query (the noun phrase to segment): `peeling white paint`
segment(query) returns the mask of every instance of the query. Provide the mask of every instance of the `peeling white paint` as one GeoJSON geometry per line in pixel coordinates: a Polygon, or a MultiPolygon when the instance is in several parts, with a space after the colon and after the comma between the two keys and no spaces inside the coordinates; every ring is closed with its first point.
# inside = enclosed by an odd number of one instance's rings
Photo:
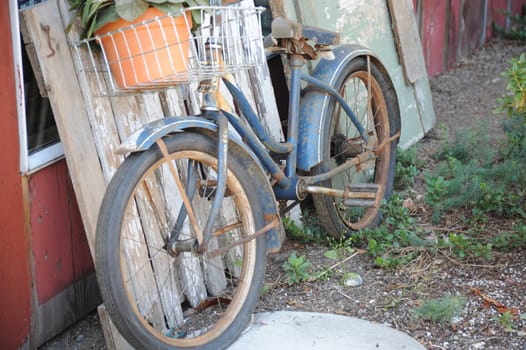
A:
{"type": "Polygon", "coordinates": [[[387,35],[385,24],[389,19],[384,0],[340,0],[336,9],[339,18],[336,21],[336,30],[342,33],[342,38],[347,42],[351,42],[364,44],[374,38],[387,35]],[[358,36],[348,34],[353,32],[361,34],[358,36]]]}

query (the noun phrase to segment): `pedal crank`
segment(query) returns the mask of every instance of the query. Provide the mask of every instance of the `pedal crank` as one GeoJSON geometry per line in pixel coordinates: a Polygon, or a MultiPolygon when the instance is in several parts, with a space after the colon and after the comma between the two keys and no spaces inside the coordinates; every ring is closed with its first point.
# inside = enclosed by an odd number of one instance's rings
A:
{"type": "Polygon", "coordinates": [[[344,205],[351,207],[372,207],[377,208],[380,206],[383,195],[383,186],[376,184],[351,184],[344,191],[326,187],[309,185],[304,188],[306,193],[327,195],[338,198],[343,198],[344,205]]]}
{"type": "Polygon", "coordinates": [[[344,204],[349,207],[371,207],[378,208],[381,204],[383,190],[382,189],[383,186],[378,184],[350,184],[345,191],[344,204]]]}

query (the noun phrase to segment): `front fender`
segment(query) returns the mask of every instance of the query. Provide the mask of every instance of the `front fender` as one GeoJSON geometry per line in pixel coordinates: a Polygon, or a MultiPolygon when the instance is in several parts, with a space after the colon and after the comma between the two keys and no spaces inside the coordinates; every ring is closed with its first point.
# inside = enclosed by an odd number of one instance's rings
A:
{"type": "MultiPolygon", "coordinates": [[[[199,129],[203,129],[211,131],[217,131],[217,125],[209,120],[195,116],[185,116],[184,118],[180,117],[167,117],[147,123],[141,128],[132,133],[119,147],[116,151],[120,154],[130,153],[147,150],[159,139],[169,134],[191,128],[199,129]]],[[[230,136],[234,137],[235,133],[230,136]]]]}
{"type": "MultiPolygon", "coordinates": [[[[258,191],[258,195],[261,201],[266,225],[273,220],[280,220],[280,226],[267,232],[267,252],[278,252],[284,239],[284,232],[276,203],[274,192],[262,167],[256,156],[252,152],[235,132],[231,131],[229,137],[232,142],[229,146],[233,154],[240,158],[243,163],[247,165],[247,170],[251,176],[258,191]]],[[[169,134],[190,129],[197,132],[210,134],[213,138],[217,133],[218,126],[213,122],[203,118],[195,116],[185,116],[184,118],[180,117],[168,117],[148,123],[128,137],[118,148],[118,152],[122,154],[132,152],[146,151],[159,139],[169,134]]]]}
{"type": "MultiPolygon", "coordinates": [[[[307,88],[305,94],[302,98],[300,109],[301,118],[299,128],[298,159],[297,165],[300,170],[308,171],[322,161],[323,151],[326,146],[322,144],[323,140],[323,129],[328,117],[327,113],[327,109],[330,105],[331,98],[329,94],[319,89],[311,89],[307,88]]],[[[334,49],[335,60],[321,60],[317,65],[312,75],[315,78],[321,80],[334,87],[348,63],[357,57],[364,56],[369,56],[382,69],[386,70],[371,50],[359,45],[349,44],[340,46],[334,49]]]]}

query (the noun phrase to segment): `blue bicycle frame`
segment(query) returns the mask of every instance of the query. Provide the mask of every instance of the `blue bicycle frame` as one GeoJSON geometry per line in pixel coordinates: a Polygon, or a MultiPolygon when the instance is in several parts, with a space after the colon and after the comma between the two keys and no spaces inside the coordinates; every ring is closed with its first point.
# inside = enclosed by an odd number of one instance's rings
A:
{"type": "MultiPolygon", "coordinates": [[[[273,185],[271,189],[265,185],[258,189],[264,204],[264,214],[270,218],[278,215],[270,190],[278,200],[303,200],[308,193],[322,193],[327,195],[344,197],[344,191],[322,187],[316,185],[331,178],[340,173],[376,157],[372,149],[368,147],[360,154],[348,160],[327,172],[314,176],[299,176],[297,172],[298,167],[305,170],[320,161],[319,144],[313,145],[312,140],[320,137],[316,134],[325,121],[321,117],[327,96],[333,98],[341,106],[363,140],[367,143],[370,138],[348,104],[331,85],[334,78],[341,74],[341,70],[354,58],[360,56],[376,59],[370,50],[356,45],[343,45],[335,50],[336,59],[332,61],[323,61],[319,63],[313,75],[305,74],[302,69],[305,64],[305,58],[300,55],[290,55],[289,62],[291,70],[290,81],[290,94],[287,139],[285,143],[275,142],[265,130],[244,94],[235,84],[231,76],[223,76],[223,81],[234,99],[236,104],[247,123],[233,112],[220,109],[217,100],[217,91],[204,92],[203,100],[202,116],[167,117],[144,126],[123,143],[119,149],[121,153],[134,152],[149,149],[156,141],[169,134],[190,129],[212,132],[218,135],[218,174],[225,174],[227,161],[229,142],[234,142],[245,154],[247,162],[251,159],[271,175],[273,185]],[[307,104],[308,111],[300,110],[301,84],[303,80],[321,92],[307,104]],[[273,157],[287,160],[284,171],[273,157]],[[239,135],[229,132],[229,123],[239,135]]],[[[219,190],[215,196],[213,206],[203,233],[204,241],[200,243],[205,245],[212,233],[212,229],[225,191],[219,190]]],[[[268,232],[267,245],[272,252],[278,250],[280,245],[278,229],[273,229],[268,232]]],[[[263,171],[259,176],[260,181],[266,181],[263,171]]],[[[219,182],[217,187],[225,187],[219,182]]]]}
{"type": "Polygon", "coordinates": [[[301,81],[305,81],[311,85],[331,95],[342,107],[362,138],[367,143],[368,135],[347,103],[336,90],[326,83],[307,74],[303,73],[302,68],[305,64],[305,58],[299,54],[291,57],[289,64],[291,68],[290,83],[290,94],[287,139],[286,144],[274,142],[266,132],[246,98],[236,85],[226,78],[222,79],[251,127],[246,126],[236,115],[223,111],[229,122],[247,143],[260,161],[276,182],[278,186],[274,186],[274,191],[278,200],[295,200],[303,197],[299,190],[302,187],[330,179],[335,174],[356,165],[357,161],[350,160],[332,171],[316,176],[301,177],[297,176],[298,142],[299,138],[306,135],[299,135],[301,81]],[[286,165],[284,174],[269,152],[286,157],[286,165]]]}

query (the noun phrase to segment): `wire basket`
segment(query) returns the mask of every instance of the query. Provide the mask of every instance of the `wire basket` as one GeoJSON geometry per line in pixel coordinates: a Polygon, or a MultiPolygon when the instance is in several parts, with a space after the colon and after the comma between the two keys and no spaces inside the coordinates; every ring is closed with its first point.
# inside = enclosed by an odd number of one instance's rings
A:
{"type": "Polygon", "coordinates": [[[188,8],[177,14],[155,16],[151,19],[143,20],[123,28],[112,30],[106,34],[96,35],[92,38],[73,43],[78,70],[85,79],[94,95],[112,95],[149,90],[157,90],[176,85],[189,83],[213,78],[263,64],[265,60],[261,30],[261,12],[265,9],[260,7],[229,7],[200,7],[188,8]]]}

